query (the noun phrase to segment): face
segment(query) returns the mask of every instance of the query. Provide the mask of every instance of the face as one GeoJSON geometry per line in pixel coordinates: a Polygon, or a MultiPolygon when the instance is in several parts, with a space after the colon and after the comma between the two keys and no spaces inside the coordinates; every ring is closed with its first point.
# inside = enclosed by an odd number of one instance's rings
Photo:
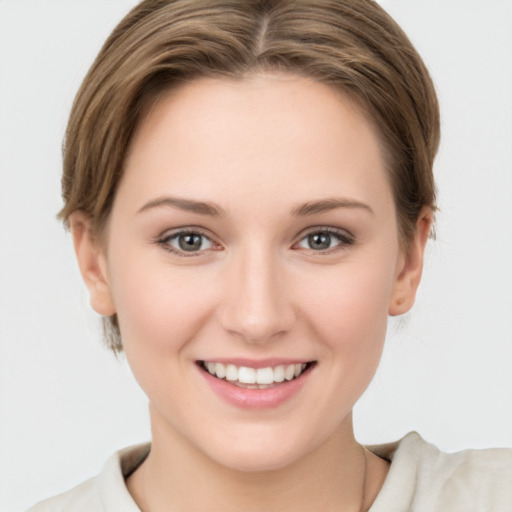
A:
{"type": "Polygon", "coordinates": [[[100,286],[90,287],[93,306],[102,314],[117,313],[126,356],[137,380],[149,398],[154,437],[166,437],[227,467],[245,470],[277,469],[314,452],[338,434],[351,431],[351,409],[373,377],[382,351],[388,314],[414,296],[411,267],[400,250],[394,202],[385,169],[379,137],[372,125],[352,103],[331,88],[304,78],[285,75],[259,75],[238,82],[203,79],[171,92],[152,109],[135,135],[107,228],[105,246],[97,252],[100,286]]]}

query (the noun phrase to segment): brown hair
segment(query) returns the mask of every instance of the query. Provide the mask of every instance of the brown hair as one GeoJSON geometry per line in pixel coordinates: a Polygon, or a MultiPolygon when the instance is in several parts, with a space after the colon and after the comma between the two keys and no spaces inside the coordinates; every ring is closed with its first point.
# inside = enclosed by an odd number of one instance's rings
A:
{"type": "MultiPolygon", "coordinates": [[[[356,100],[377,125],[389,158],[388,166],[397,212],[399,230],[403,243],[411,239],[421,209],[425,206],[435,207],[435,187],[432,168],[439,141],[439,111],[433,84],[424,64],[405,34],[388,14],[374,0],[144,0],[123,19],[108,38],[84,80],[74,102],[65,138],[62,189],[64,206],[59,215],[65,222],[72,212],[80,210],[89,216],[96,232],[100,233],[108,218],[133,133],[152,102],[175,85],[202,77],[223,77],[240,80],[249,73],[260,71],[283,71],[307,76],[338,89],[356,100]]],[[[106,340],[114,351],[122,350],[116,315],[105,321],[106,340]]]]}

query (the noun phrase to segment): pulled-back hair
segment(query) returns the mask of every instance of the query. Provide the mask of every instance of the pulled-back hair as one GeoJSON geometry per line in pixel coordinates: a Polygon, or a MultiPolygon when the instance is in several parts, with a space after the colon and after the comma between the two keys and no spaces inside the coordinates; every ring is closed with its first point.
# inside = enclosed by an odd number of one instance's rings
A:
{"type": "MultiPolygon", "coordinates": [[[[389,15],[374,0],[145,0],[138,5],[119,23],[105,43],[84,80],[74,102],[65,138],[62,189],[64,205],[58,216],[66,222],[72,212],[80,210],[90,217],[94,231],[100,234],[110,213],[131,140],[141,118],[161,95],[176,86],[203,77],[223,77],[236,80],[255,72],[276,71],[299,74],[336,88],[354,100],[377,126],[386,153],[389,178],[396,206],[400,238],[405,247],[412,238],[420,211],[425,206],[435,207],[435,187],[432,168],[439,141],[439,110],[433,84],[424,64],[405,34],[389,15]]],[[[116,315],[105,320],[106,341],[114,351],[122,350],[116,315]]]]}

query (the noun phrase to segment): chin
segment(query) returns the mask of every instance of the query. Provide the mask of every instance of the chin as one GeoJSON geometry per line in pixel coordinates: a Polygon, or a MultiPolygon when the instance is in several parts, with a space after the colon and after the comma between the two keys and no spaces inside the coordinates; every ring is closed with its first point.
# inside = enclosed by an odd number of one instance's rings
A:
{"type": "Polygon", "coordinates": [[[217,443],[209,445],[203,452],[214,462],[231,470],[246,473],[277,471],[294,464],[312,450],[314,446],[309,447],[288,433],[284,436],[274,434],[269,440],[268,436],[251,435],[250,437],[237,438],[228,436],[224,437],[217,443]],[[231,439],[228,445],[226,439],[231,439]]]}
{"type": "Polygon", "coordinates": [[[285,453],[265,452],[264,454],[262,450],[255,454],[253,449],[245,451],[239,451],[215,458],[217,463],[231,470],[244,473],[257,473],[278,471],[291,465],[297,460],[297,453],[285,453]]]}

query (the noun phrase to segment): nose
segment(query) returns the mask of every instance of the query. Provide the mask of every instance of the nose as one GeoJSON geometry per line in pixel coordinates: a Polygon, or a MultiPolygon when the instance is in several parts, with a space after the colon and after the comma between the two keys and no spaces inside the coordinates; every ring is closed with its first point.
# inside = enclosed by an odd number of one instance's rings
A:
{"type": "Polygon", "coordinates": [[[276,339],[290,330],[295,321],[295,315],[291,297],[288,292],[284,271],[278,260],[270,254],[263,252],[261,248],[257,251],[247,251],[231,262],[225,282],[225,294],[219,314],[222,327],[227,331],[238,336],[251,343],[264,343],[276,339]]]}

